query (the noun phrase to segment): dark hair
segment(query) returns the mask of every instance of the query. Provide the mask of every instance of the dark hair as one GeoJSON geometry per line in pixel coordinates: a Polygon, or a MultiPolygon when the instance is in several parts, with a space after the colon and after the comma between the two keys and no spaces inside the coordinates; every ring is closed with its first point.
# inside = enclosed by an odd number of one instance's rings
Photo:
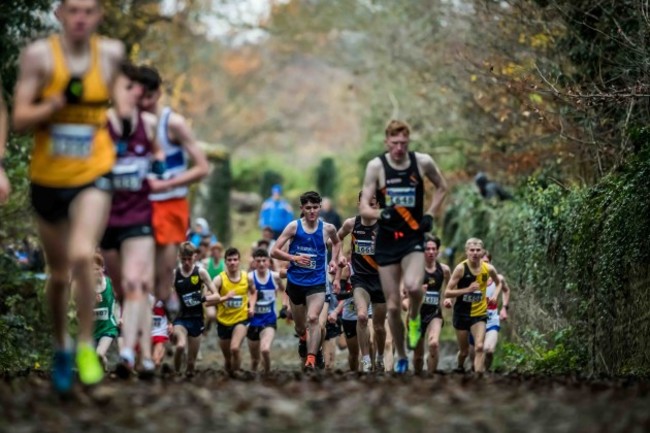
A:
{"type": "Polygon", "coordinates": [[[304,205],[308,203],[320,204],[322,201],[322,199],[319,193],[314,191],[310,191],[303,193],[300,197],[300,201],[301,205],[304,205]]]}
{"type": "Polygon", "coordinates": [[[234,247],[229,247],[225,252],[224,257],[228,258],[228,257],[236,255],[236,256],[241,257],[238,249],[234,247]]]}
{"type": "Polygon", "coordinates": [[[440,248],[441,242],[440,238],[438,236],[430,234],[426,234],[425,237],[425,244],[431,241],[435,243],[438,249],[440,248]]]}
{"type": "Polygon", "coordinates": [[[128,78],[133,81],[140,82],[140,75],[139,68],[134,65],[133,63],[128,60],[121,60],[119,67],[119,71],[128,78]]]}
{"type": "Polygon", "coordinates": [[[162,83],[162,79],[159,73],[155,68],[148,66],[143,65],[138,68],[139,76],[137,81],[144,86],[147,91],[154,91],[160,88],[162,83]]]}
{"type": "Polygon", "coordinates": [[[270,247],[270,242],[266,239],[261,239],[257,241],[256,246],[259,248],[265,248],[261,246],[264,245],[266,246],[265,249],[268,249],[269,245],[270,247]]]}
{"type": "Polygon", "coordinates": [[[179,252],[179,253],[181,257],[188,257],[192,256],[196,253],[196,249],[192,243],[190,242],[184,242],[180,245],[179,252]]]}
{"type": "Polygon", "coordinates": [[[269,255],[268,250],[267,250],[263,248],[257,248],[253,253],[253,258],[263,257],[264,258],[269,258],[269,255]]]}

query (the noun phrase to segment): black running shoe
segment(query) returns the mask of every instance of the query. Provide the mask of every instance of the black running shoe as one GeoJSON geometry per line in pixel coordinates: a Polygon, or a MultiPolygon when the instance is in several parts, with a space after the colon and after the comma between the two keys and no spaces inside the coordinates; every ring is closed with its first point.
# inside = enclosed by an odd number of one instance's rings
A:
{"type": "Polygon", "coordinates": [[[322,348],[320,348],[316,356],[316,367],[321,370],[324,370],[325,368],[325,364],[322,348]]]}

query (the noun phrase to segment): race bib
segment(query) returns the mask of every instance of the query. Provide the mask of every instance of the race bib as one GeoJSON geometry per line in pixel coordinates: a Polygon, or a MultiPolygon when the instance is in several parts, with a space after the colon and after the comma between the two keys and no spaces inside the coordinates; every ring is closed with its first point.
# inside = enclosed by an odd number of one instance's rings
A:
{"type": "Polygon", "coordinates": [[[232,308],[236,309],[237,308],[241,308],[243,304],[243,297],[241,296],[236,296],[232,298],[227,300],[224,304],[227,308],[232,308]]]}
{"type": "Polygon", "coordinates": [[[187,293],[182,295],[182,299],[185,306],[187,307],[191,307],[196,306],[201,304],[201,296],[200,292],[190,292],[192,293],[187,293]]]}
{"type": "Polygon", "coordinates": [[[416,187],[386,187],[386,205],[391,206],[414,207],[416,203],[416,187]]]}
{"type": "Polygon", "coordinates": [[[297,266],[302,268],[309,269],[316,269],[316,264],[315,255],[303,254],[300,255],[304,256],[308,256],[310,257],[310,261],[308,265],[304,265],[297,262],[294,262],[297,266]]]}
{"type": "Polygon", "coordinates": [[[354,302],[351,302],[346,306],[346,310],[350,313],[356,313],[356,307],[354,302]]]}
{"type": "Polygon", "coordinates": [[[97,321],[105,321],[109,319],[109,315],[108,308],[103,307],[105,308],[100,308],[94,309],[94,314],[96,322],[97,321]]]}
{"type": "Polygon", "coordinates": [[[96,130],[93,126],[82,124],[55,124],[50,127],[50,152],[52,156],[75,158],[84,159],[89,157],[91,153],[96,130]]]}
{"type": "Polygon", "coordinates": [[[362,255],[375,255],[375,243],[371,240],[356,240],[354,247],[354,253],[362,255]]]}
{"type": "Polygon", "coordinates": [[[475,303],[480,302],[483,298],[483,293],[480,291],[475,291],[475,292],[464,294],[462,300],[469,303],[475,303]]]}
{"type": "Polygon", "coordinates": [[[114,166],[112,171],[113,177],[113,186],[116,191],[139,191],[142,186],[142,178],[140,174],[140,170],[138,164],[119,164],[114,166]]]}
{"type": "Polygon", "coordinates": [[[153,319],[153,328],[160,328],[162,324],[163,318],[160,316],[154,316],[153,319]]]}
{"type": "Polygon", "coordinates": [[[273,305],[270,303],[265,303],[263,304],[257,303],[255,307],[255,313],[258,314],[267,314],[272,312],[273,310],[273,305]]]}
{"type": "Polygon", "coordinates": [[[424,298],[424,302],[422,302],[426,305],[438,306],[439,304],[439,296],[440,296],[439,292],[426,292],[424,298]]]}
{"type": "Polygon", "coordinates": [[[492,321],[497,319],[499,318],[497,310],[489,310],[487,311],[488,315],[488,321],[492,321]]]}

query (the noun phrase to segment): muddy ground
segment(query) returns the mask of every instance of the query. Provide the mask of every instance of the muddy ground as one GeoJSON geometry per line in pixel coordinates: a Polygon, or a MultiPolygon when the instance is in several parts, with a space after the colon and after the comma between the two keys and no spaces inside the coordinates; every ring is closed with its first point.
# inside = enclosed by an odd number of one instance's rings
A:
{"type": "MultiPolygon", "coordinates": [[[[153,382],[125,381],[109,377],[99,386],[91,390],[77,388],[72,396],[64,400],[52,394],[47,377],[34,373],[0,382],[0,431],[20,433],[55,432],[184,432],[332,432],[358,432],[421,431],[461,433],[470,432],[650,432],[650,383],[629,379],[588,380],[569,377],[551,377],[491,374],[479,378],[468,374],[445,373],[418,377],[411,374],[397,378],[390,373],[362,375],[346,371],[346,351],[338,352],[336,370],[309,375],[302,374],[297,365],[294,337],[282,328],[275,349],[276,364],[273,373],[267,377],[245,372],[232,379],[223,373],[221,358],[216,349],[216,332],[210,333],[203,348],[199,374],[192,378],[178,377],[156,378],[153,382]]],[[[453,345],[446,343],[442,367],[450,369],[453,358],[453,345]]],[[[244,356],[244,367],[249,368],[248,357],[244,356]]]]}

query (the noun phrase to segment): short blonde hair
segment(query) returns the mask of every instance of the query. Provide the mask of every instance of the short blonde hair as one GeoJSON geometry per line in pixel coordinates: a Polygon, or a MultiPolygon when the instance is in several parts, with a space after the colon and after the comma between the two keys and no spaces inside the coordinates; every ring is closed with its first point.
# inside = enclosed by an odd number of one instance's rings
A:
{"type": "Polygon", "coordinates": [[[183,242],[180,246],[179,251],[179,255],[182,257],[190,257],[197,253],[195,246],[190,242],[183,242]]]}
{"type": "Polygon", "coordinates": [[[468,239],[465,244],[465,249],[466,249],[471,245],[473,244],[478,245],[482,248],[480,249],[484,249],[484,245],[482,240],[478,238],[473,238],[475,237],[468,239]]]}

